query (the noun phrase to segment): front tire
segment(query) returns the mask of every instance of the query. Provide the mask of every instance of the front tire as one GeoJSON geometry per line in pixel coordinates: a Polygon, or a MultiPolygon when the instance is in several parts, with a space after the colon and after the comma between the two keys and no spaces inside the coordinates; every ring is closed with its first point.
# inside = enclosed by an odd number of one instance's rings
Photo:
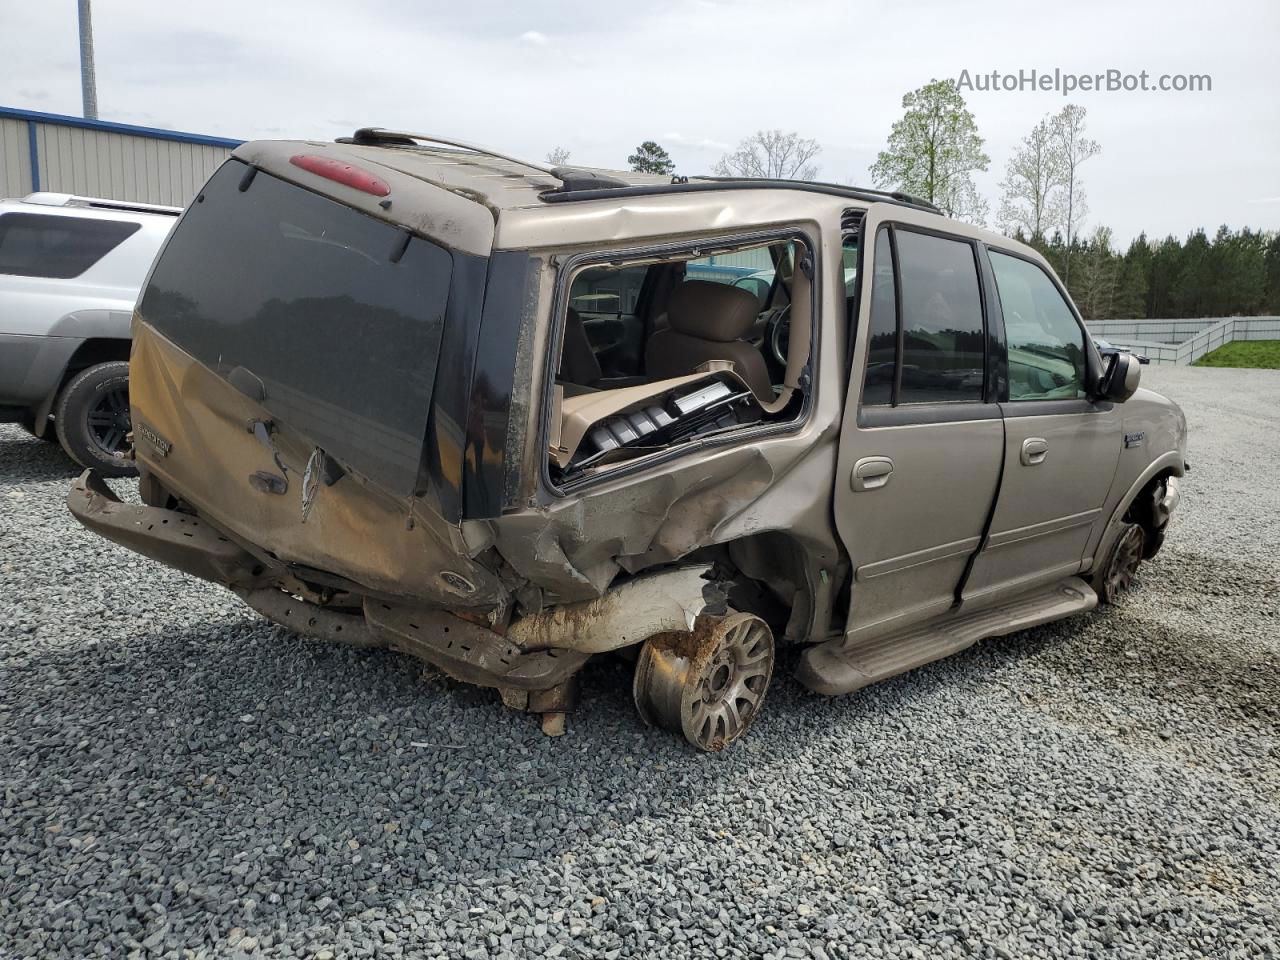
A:
{"type": "Polygon", "coordinates": [[[132,429],[128,397],[128,362],[112,361],[90,367],[76,374],[63,389],[55,406],[55,423],[58,439],[68,455],[83,467],[96,469],[105,476],[114,477],[137,476],[133,460],[125,458],[130,448],[126,437],[132,429]]]}

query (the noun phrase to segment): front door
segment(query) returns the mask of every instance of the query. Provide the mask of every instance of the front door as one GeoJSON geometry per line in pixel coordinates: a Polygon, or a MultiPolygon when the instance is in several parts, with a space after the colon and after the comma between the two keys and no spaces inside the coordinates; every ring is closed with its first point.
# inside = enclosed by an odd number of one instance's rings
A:
{"type": "Polygon", "coordinates": [[[928,218],[908,210],[871,208],[866,218],[863,278],[834,497],[836,526],[853,563],[847,635],[860,639],[882,635],[945,612],[954,605],[958,586],[980,542],[998,490],[1004,429],[988,358],[995,355],[985,324],[988,309],[979,280],[979,252],[974,241],[925,229],[928,218]]]}
{"type": "Polygon", "coordinates": [[[1112,481],[1122,445],[1122,422],[1115,404],[1088,400],[1090,342],[1084,329],[1060,289],[1038,263],[991,247],[988,252],[1004,327],[1008,360],[1008,399],[1003,405],[1006,437],[1001,492],[985,548],[978,557],[964,590],[965,605],[981,606],[1079,571],[1092,530],[1106,521],[1101,512],[1112,481]]]}

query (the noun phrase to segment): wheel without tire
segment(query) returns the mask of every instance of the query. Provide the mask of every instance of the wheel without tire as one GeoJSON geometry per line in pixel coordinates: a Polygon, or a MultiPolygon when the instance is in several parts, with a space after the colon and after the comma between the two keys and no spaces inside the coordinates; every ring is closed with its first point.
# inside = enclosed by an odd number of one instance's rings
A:
{"type": "Polygon", "coordinates": [[[1125,525],[1112,550],[1106,565],[1094,584],[1101,603],[1111,603],[1124,591],[1130,587],[1137,569],[1143,558],[1146,539],[1145,532],[1139,524],[1130,522],[1125,525]]]}
{"type": "Polygon", "coordinates": [[[644,721],[680,733],[694,746],[706,751],[719,751],[745,733],[760,711],[772,674],[774,662],[774,640],[767,623],[752,614],[733,612],[722,618],[702,617],[691,633],[663,634],[649,639],[642,645],[633,680],[633,698],[644,721]]]}
{"type": "Polygon", "coordinates": [[[55,425],[59,441],[69,456],[82,466],[95,468],[106,476],[118,477],[137,475],[133,461],[125,458],[128,448],[127,435],[131,429],[128,389],[128,363],[123,361],[112,361],[87,368],[76,375],[63,389],[55,406],[55,425]]]}

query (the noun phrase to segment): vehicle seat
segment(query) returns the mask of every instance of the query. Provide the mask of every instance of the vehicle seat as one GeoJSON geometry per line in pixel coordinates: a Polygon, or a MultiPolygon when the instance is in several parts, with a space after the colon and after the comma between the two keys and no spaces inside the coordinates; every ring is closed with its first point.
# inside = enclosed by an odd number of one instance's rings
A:
{"type": "Polygon", "coordinates": [[[736,372],[763,403],[775,399],[772,383],[763,355],[755,346],[741,339],[753,327],[759,312],[759,299],[747,290],[709,281],[688,280],[675,289],[667,307],[668,327],[654,332],[646,344],[645,358],[647,375],[652,379],[664,379],[693,373],[701,365],[711,360],[732,360],[736,372]]]}
{"type": "Polygon", "coordinates": [[[602,368],[589,340],[583,320],[575,309],[568,308],[564,333],[560,365],[557,374],[557,379],[572,384],[584,386],[592,386],[603,377],[602,368]]]}

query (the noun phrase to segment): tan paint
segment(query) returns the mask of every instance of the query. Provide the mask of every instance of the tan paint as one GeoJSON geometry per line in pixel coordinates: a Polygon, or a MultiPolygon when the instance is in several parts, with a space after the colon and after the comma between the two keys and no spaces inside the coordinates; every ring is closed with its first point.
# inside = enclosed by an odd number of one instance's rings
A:
{"type": "MultiPolygon", "coordinates": [[[[312,143],[258,143],[241,146],[236,155],[382,219],[418,230],[457,249],[484,255],[494,248],[534,250],[545,256],[528,353],[529,397],[513,435],[521,437],[519,507],[494,520],[447,524],[418,500],[390,498],[352,474],[317,491],[305,523],[301,519],[301,471],[313,450],[282,422],[268,450],[246,427],[266,412],[139,321],[136,328],[132,390],[138,417],[172,446],[167,455],[144,443],[137,450],[142,466],[237,541],[269,559],[280,586],[297,585],[277,572],[281,563],[303,565],[345,579],[368,610],[372,595],[400,599],[378,608],[410,624],[414,610],[454,610],[527,652],[551,648],[587,654],[634,642],[646,631],[685,631],[700,602],[701,572],[682,568],[643,575],[715,544],[731,544],[742,567],[796,603],[788,638],[824,641],[845,612],[829,608],[846,571],[853,578],[846,636],[821,647],[832,664],[865,642],[910,636],[919,648],[892,663],[918,662],[957,639],[935,644],[930,631],[957,620],[951,593],[983,534],[986,512],[975,507],[994,498],[1002,446],[1017,442],[1001,419],[866,429],[857,423],[871,285],[864,283],[849,366],[840,233],[841,215],[851,207],[865,208],[869,234],[886,219],[946,230],[1041,259],[1025,245],[918,210],[792,190],[755,189],[543,204],[536,195],[555,184],[545,173],[511,161],[433,150],[312,143]],[[568,494],[545,489],[540,481],[543,372],[552,326],[552,296],[560,257],[581,251],[618,253],[683,239],[714,240],[776,227],[802,232],[818,265],[810,410],[792,430],[767,436],[746,429],[730,442],[632,462],[630,475],[607,475],[568,494]],[[317,152],[372,168],[392,185],[391,206],[288,164],[296,152],[317,152]],[[873,455],[891,458],[895,472],[881,488],[856,492],[850,483],[855,463],[873,455]],[[283,472],[290,486],[284,495],[264,493],[247,483],[254,471],[283,472]]],[[[1141,391],[1122,410],[1124,430],[1147,429],[1149,449],[1108,461],[1100,434],[1072,420],[1036,426],[1050,440],[1050,482],[1013,493],[979,562],[1033,549],[1021,562],[1035,581],[1088,563],[1145,469],[1164,463],[1186,444],[1167,402],[1141,391]],[[1051,463],[1061,447],[1089,461],[1058,476],[1051,463]]],[[[1035,592],[990,560],[990,603],[1010,604],[1024,590],[1019,614],[972,615],[961,640],[1087,607],[1073,580],[1035,592]]],[[[413,640],[430,660],[430,639],[413,640]]],[[[795,386],[797,365],[785,377],[795,386]]]]}

